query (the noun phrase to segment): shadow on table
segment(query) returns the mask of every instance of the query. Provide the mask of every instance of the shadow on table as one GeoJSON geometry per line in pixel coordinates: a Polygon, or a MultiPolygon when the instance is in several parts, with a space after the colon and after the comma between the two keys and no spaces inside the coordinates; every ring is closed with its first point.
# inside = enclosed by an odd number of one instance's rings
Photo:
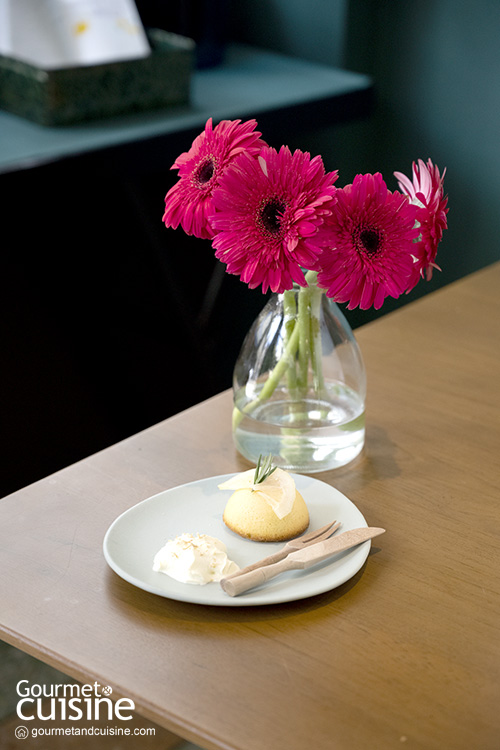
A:
{"type": "MultiPolygon", "coordinates": [[[[367,561],[362,567],[350,580],[330,591],[303,599],[273,605],[251,606],[211,606],[182,602],[165,598],[136,588],[120,578],[111,571],[107,571],[106,582],[109,595],[120,612],[133,620],[144,622],[144,614],[148,616],[148,629],[163,629],[168,628],[169,632],[177,627],[182,629],[185,622],[209,624],[226,623],[253,623],[279,619],[293,615],[295,617],[315,611],[327,617],[332,617],[332,607],[342,598],[349,594],[360,583],[369,560],[380,551],[379,547],[372,546],[367,561]]],[[[376,575],[372,570],[370,576],[376,575]]]]}

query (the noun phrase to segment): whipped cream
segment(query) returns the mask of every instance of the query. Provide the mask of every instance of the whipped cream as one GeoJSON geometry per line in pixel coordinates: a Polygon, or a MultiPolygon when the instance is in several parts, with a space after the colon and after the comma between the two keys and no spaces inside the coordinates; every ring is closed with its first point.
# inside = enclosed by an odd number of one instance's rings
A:
{"type": "Polygon", "coordinates": [[[195,534],[185,533],[167,542],[155,555],[153,565],[154,571],[163,573],[182,583],[203,585],[212,582],[218,582],[224,577],[239,571],[239,566],[228,558],[225,545],[219,539],[203,534],[195,534]]]}

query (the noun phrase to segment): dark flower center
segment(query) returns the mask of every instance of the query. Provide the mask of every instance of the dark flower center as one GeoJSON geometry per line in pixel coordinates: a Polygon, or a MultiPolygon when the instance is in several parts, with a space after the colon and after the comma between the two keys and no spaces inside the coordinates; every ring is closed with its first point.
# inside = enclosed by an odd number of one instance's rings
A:
{"type": "Polygon", "coordinates": [[[273,235],[275,235],[279,233],[281,229],[281,223],[282,215],[286,207],[286,206],[282,201],[277,198],[273,198],[265,204],[261,212],[260,218],[265,231],[273,235]]]}
{"type": "Polygon", "coordinates": [[[376,230],[370,229],[364,229],[359,234],[359,249],[369,256],[373,256],[377,254],[380,248],[382,236],[376,230]]]}
{"type": "Polygon", "coordinates": [[[215,166],[212,158],[210,158],[201,164],[197,171],[196,176],[197,181],[199,184],[204,185],[209,182],[212,178],[214,174],[215,170],[215,166]]]}

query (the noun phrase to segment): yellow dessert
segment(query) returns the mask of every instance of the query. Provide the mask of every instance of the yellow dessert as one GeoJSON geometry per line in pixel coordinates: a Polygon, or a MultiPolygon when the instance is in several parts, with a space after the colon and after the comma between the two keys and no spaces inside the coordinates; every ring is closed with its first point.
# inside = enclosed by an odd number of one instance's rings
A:
{"type": "Polygon", "coordinates": [[[223,521],[231,530],[241,536],[255,541],[268,542],[284,541],[299,535],[305,531],[309,524],[309,514],[305,501],[296,488],[294,480],[286,471],[272,466],[270,457],[265,464],[258,463],[257,469],[241,473],[218,487],[222,489],[233,489],[234,491],[227,503],[223,514],[223,521]]]}

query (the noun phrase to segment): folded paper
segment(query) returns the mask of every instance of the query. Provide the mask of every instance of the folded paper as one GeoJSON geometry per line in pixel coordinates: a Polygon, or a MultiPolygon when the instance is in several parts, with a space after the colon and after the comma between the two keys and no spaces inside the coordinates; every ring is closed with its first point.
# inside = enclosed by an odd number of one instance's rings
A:
{"type": "Polygon", "coordinates": [[[134,0],[0,0],[0,54],[46,69],[85,66],[147,57],[150,53],[150,47],[134,0]]]}

